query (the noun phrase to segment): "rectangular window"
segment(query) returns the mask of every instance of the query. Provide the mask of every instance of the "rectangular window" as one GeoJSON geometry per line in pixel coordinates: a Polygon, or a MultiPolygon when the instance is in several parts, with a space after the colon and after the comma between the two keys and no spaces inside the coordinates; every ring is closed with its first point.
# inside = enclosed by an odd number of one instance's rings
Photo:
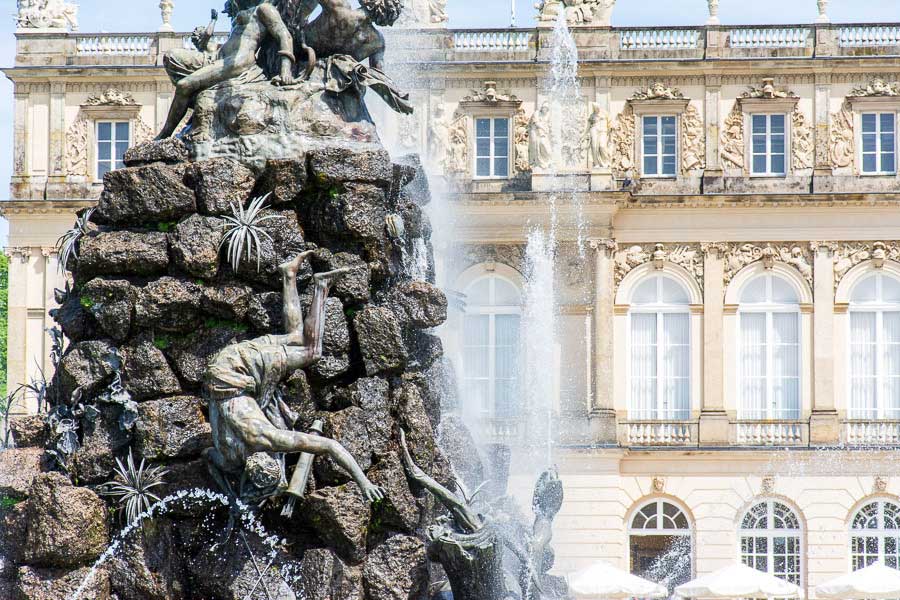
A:
{"type": "Polygon", "coordinates": [[[686,420],[690,418],[690,318],[688,314],[672,313],[633,313],[631,317],[631,401],[629,413],[630,418],[638,420],[686,420]]]}
{"type": "Polygon", "coordinates": [[[509,176],[509,157],[510,151],[509,118],[475,118],[476,138],[476,178],[505,178],[509,176]]]}
{"type": "Polygon", "coordinates": [[[782,114],[755,114],[751,116],[752,136],[751,144],[752,158],[752,174],[759,175],[782,176],[786,175],[786,116],[782,114]]]}
{"type": "Polygon", "coordinates": [[[677,135],[676,116],[644,116],[642,121],[643,125],[643,176],[652,177],[674,177],[676,173],[677,135]]]}
{"type": "Polygon", "coordinates": [[[896,174],[896,115],[892,113],[865,113],[861,115],[862,127],[862,172],[866,174],[896,174]]]}
{"type": "Polygon", "coordinates": [[[97,121],[96,126],[96,179],[101,181],[106,173],[124,167],[124,155],[130,144],[130,124],[126,121],[97,121]]]}

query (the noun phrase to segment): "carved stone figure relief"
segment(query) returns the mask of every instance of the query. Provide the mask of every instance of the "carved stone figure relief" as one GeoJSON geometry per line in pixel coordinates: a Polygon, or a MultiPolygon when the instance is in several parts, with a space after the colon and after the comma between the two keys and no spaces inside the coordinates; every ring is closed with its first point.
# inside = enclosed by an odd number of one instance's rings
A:
{"type": "Polygon", "coordinates": [[[661,82],[655,82],[647,89],[637,91],[632,95],[631,100],[645,100],[666,99],[670,100],[677,99],[686,99],[678,88],[669,87],[661,82]]]}
{"type": "Polygon", "coordinates": [[[505,244],[489,244],[469,245],[456,246],[452,255],[455,257],[451,271],[456,276],[474,265],[495,263],[506,265],[524,274],[525,256],[525,248],[519,245],[505,244]]]}
{"type": "Polygon", "coordinates": [[[813,169],[814,151],[814,145],[812,128],[799,106],[795,106],[792,115],[792,165],[794,170],[813,169]]]}
{"type": "Polygon", "coordinates": [[[402,150],[407,151],[417,150],[420,146],[420,122],[418,116],[418,112],[408,115],[400,115],[399,118],[397,140],[399,146],[402,150]]]}
{"type": "Polygon", "coordinates": [[[443,26],[448,20],[448,16],[446,12],[446,0],[405,0],[403,3],[404,7],[400,17],[394,25],[398,27],[424,27],[443,26]]]}
{"type": "Polygon", "coordinates": [[[434,106],[432,118],[429,120],[427,136],[427,160],[438,169],[445,170],[450,136],[451,118],[444,103],[440,102],[434,106]]]}
{"type": "Polygon", "coordinates": [[[724,283],[729,283],[740,270],[749,265],[758,261],[762,261],[766,269],[772,269],[777,261],[793,266],[811,286],[813,279],[812,255],[810,244],[798,242],[794,243],[779,243],[775,244],[727,243],[723,254],[724,266],[724,283]]]}
{"type": "Polygon", "coordinates": [[[87,158],[88,152],[89,122],[83,113],[80,113],[76,119],[68,129],[66,133],[66,170],[69,175],[88,176],[88,162],[87,158]]]}
{"type": "Polygon", "coordinates": [[[657,269],[663,269],[666,262],[679,265],[691,274],[701,288],[703,287],[704,264],[703,252],[699,244],[684,244],[675,246],[670,249],[665,244],[658,243],[654,244],[640,244],[632,245],[615,253],[615,281],[617,286],[621,283],[625,276],[635,268],[651,261],[657,269]]]}
{"type": "Polygon", "coordinates": [[[616,117],[616,122],[611,132],[613,152],[612,162],[614,174],[621,176],[635,169],[634,158],[635,128],[636,120],[633,108],[630,104],[616,117]]]}
{"type": "Polygon", "coordinates": [[[609,145],[610,139],[610,128],[609,117],[605,110],[597,103],[592,103],[591,108],[591,113],[588,120],[588,126],[584,136],[589,148],[592,168],[599,169],[609,169],[611,162],[609,145]]]}
{"type": "Polygon", "coordinates": [[[724,164],[727,168],[743,169],[745,165],[744,150],[744,116],[740,106],[740,103],[736,101],[731,111],[725,119],[721,142],[721,157],[724,164]]]}
{"type": "Polygon", "coordinates": [[[832,115],[830,130],[830,157],[832,166],[838,168],[848,167],[852,164],[854,152],[854,135],[853,114],[849,102],[845,101],[842,106],[840,111],[832,115]]]}
{"type": "MultiPolygon", "coordinates": [[[[582,117],[576,119],[562,118],[560,129],[560,148],[562,163],[566,168],[582,169],[586,160],[586,147],[582,141],[584,128],[582,117]]],[[[566,107],[560,107],[561,111],[570,112],[580,116],[587,114],[588,108],[583,100],[566,107]]]]}
{"type": "Polygon", "coordinates": [[[468,172],[468,118],[466,115],[457,113],[449,127],[448,143],[445,163],[444,168],[444,172],[448,174],[454,173],[458,174],[468,172]]]}
{"type": "Polygon", "coordinates": [[[887,242],[876,241],[878,242],[847,242],[837,243],[832,246],[833,253],[835,290],[849,270],[861,263],[871,260],[876,268],[882,268],[886,260],[900,261],[900,242],[895,241],[887,242]]]}
{"type": "Polygon", "coordinates": [[[139,104],[129,92],[124,92],[112,87],[107,89],[102,93],[98,95],[93,95],[88,98],[84,104],[86,106],[115,106],[119,107],[126,106],[139,106],[139,104]]]}
{"type": "Polygon", "coordinates": [[[485,81],[483,90],[472,90],[470,94],[462,99],[460,103],[487,103],[494,104],[502,102],[522,102],[519,98],[512,94],[504,94],[497,91],[495,81],[485,81]]]}
{"type": "Polygon", "coordinates": [[[854,88],[848,95],[848,97],[895,97],[900,96],[900,82],[889,83],[880,78],[875,78],[867,85],[854,88]]]}
{"type": "Polygon", "coordinates": [[[555,23],[561,11],[565,14],[567,22],[570,26],[575,25],[591,25],[604,27],[610,25],[611,15],[616,0],[542,0],[534,6],[539,12],[537,20],[542,23],[555,23]]]}
{"type": "Polygon", "coordinates": [[[62,0],[17,0],[18,11],[16,17],[17,27],[23,29],[64,29],[69,28],[73,30],[78,30],[78,5],[62,0]]]}
{"type": "Polygon", "coordinates": [[[552,168],[554,161],[554,156],[549,104],[545,102],[540,107],[532,116],[528,126],[529,146],[529,163],[532,168],[545,169],[552,168]]]}
{"type": "Polygon", "coordinates": [[[742,94],[742,98],[753,99],[772,99],[799,98],[799,96],[792,91],[776,88],[773,78],[763,78],[761,87],[750,86],[749,89],[742,94]]]}
{"type": "Polygon", "coordinates": [[[520,173],[526,173],[531,171],[531,166],[529,160],[529,124],[530,120],[527,116],[524,109],[520,107],[517,111],[514,120],[515,170],[520,173]]]}
{"type": "Polygon", "coordinates": [[[682,171],[686,174],[692,171],[704,169],[706,165],[705,154],[705,127],[699,111],[694,105],[688,104],[681,118],[682,134],[682,171]]]}

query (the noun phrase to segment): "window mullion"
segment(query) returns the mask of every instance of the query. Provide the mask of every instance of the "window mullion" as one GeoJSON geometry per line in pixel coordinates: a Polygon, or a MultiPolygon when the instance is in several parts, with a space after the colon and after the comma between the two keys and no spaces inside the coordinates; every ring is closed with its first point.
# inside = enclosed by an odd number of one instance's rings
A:
{"type": "Polygon", "coordinates": [[[774,375],[773,368],[774,358],[773,354],[774,336],[774,320],[772,311],[766,312],[766,381],[767,379],[766,415],[768,419],[772,419],[774,411],[774,375]]]}
{"type": "Polygon", "coordinates": [[[668,419],[668,413],[664,411],[665,405],[665,394],[663,388],[663,360],[664,356],[662,347],[663,343],[663,319],[661,313],[657,313],[656,316],[657,341],[656,346],[656,377],[657,397],[656,412],[660,419],[668,419]]]}

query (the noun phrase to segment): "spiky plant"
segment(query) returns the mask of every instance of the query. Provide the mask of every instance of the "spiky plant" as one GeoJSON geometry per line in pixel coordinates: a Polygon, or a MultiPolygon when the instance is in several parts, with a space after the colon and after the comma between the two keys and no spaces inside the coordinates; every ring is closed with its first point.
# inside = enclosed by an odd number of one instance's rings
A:
{"type": "Polygon", "coordinates": [[[77,258],[77,245],[81,238],[88,232],[89,222],[95,208],[90,208],[77,218],[74,226],[63,234],[57,241],[57,248],[59,260],[58,265],[60,272],[65,273],[67,264],[71,258],[77,258]]]}
{"type": "Polygon", "coordinates": [[[101,494],[115,498],[120,506],[124,506],[126,525],[135,522],[140,514],[150,509],[153,503],[161,500],[150,490],[163,484],[163,478],[169,471],[160,467],[146,467],[144,459],[141,460],[140,466],[136,468],[130,448],[126,465],[117,457],[114,480],[101,485],[101,494]]]}
{"type": "Polygon", "coordinates": [[[227,245],[227,256],[233,270],[237,271],[245,248],[247,260],[251,260],[254,250],[257,258],[257,272],[260,268],[261,248],[260,235],[273,241],[269,234],[260,228],[260,224],[275,217],[274,215],[262,216],[260,215],[270,194],[253,199],[245,209],[242,205],[231,204],[233,216],[225,216],[226,223],[219,249],[227,245]]]}

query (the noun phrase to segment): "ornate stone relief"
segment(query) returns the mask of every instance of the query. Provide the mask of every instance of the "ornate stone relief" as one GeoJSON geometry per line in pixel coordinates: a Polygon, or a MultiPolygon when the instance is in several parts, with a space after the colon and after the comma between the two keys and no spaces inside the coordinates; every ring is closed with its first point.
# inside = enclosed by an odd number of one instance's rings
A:
{"type": "Polygon", "coordinates": [[[502,244],[481,244],[479,245],[460,245],[455,248],[454,257],[455,255],[453,273],[458,274],[475,265],[496,263],[508,266],[524,274],[525,256],[525,249],[522,245],[502,244]]]}
{"type": "Polygon", "coordinates": [[[655,82],[647,89],[637,91],[632,95],[631,100],[644,100],[667,99],[672,100],[676,99],[683,100],[685,97],[678,88],[669,87],[660,82],[655,82]]]}
{"type": "Polygon", "coordinates": [[[470,94],[464,97],[460,102],[461,104],[468,103],[484,103],[495,104],[503,102],[522,102],[519,98],[512,94],[506,94],[498,93],[496,88],[497,84],[495,81],[484,81],[484,90],[472,90],[470,94]]]}
{"type": "Polygon", "coordinates": [[[16,17],[17,27],[24,29],[63,29],[70,28],[74,30],[78,30],[78,5],[60,0],[17,0],[18,11],[16,17]]]}
{"type": "Polygon", "coordinates": [[[447,174],[459,174],[468,172],[468,117],[463,114],[456,113],[453,120],[449,125],[446,157],[444,161],[444,172],[447,174]]]}
{"type": "Polygon", "coordinates": [[[83,106],[141,106],[129,92],[124,92],[112,87],[107,89],[99,95],[92,95],[86,101],[83,106]]]}
{"type": "Polygon", "coordinates": [[[852,109],[849,102],[845,101],[842,105],[841,110],[832,115],[830,130],[830,157],[831,165],[836,168],[849,167],[853,162],[855,142],[854,137],[854,124],[852,109]]]}
{"type": "Polygon", "coordinates": [[[744,116],[739,102],[736,101],[731,111],[725,119],[721,142],[721,158],[726,167],[737,169],[743,169],[745,165],[744,152],[744,116]]]}
{"type": "Polygon", "coordinates": [[[813,278],[813,259],[810,244],[806,243],[780,243],[776,244],[730,243],[726,244],[723,255],[724,265],[724,280],[726,284],[731,282],[736,274],[745,267],[758,261],[762,261],[766,269],[772,269],[777,261],[793,266],[807,282],[812,286],[813,278]]]}
{"type": "Polygon", "coordinates": [[[412,151],[420,148],[420,122],[418,117],[419,111],[409,115],[400,115],[399,118],[397,139],[398,145],[402,150],[412,151]]]}
{"type": "Polygon", "coordinates": [[[888,478],[881,476],[875,476],[873,484],[873,489],[874,493],[884,493],[887,491],[889,482],[888,478]]]}
{"type": "Polygon", "coordinates": [[[749,89],[742,94],[742,98],[753,99],[771,99],[800,98],[792,91],[783,89],[779,89],[775,87],[773,78],[764,78],[762,81],[762,86],[758,87],[750,86],[749,89]]]}
{"type": "Polygon", "coordinates": [[[666,486],[666,479],[663,477],[654,477],[652,481],[652,488],[655,493],[664,493],[666,486]]]}
{"type": "Polygon", "coordinates": [[[434,105],[431,119],[429,119],[427,135],[427,148],[426,157],[429,162],[439,168],[442,172],[446,172],[446,163],[450,138],[451,118],[444,103],[440,102],[434,105]]]}
{"type": "Polygon", "coordinates": [[[84,113],[80,113],[76,119],[68,129],[66,133],[66,170],[69,175],[77,175],[88,176],[88,151],[89,130],[90,124],[84,113]]]}
{"type": "MultiPolygon", "coordinates": [[[[561,123],[560,137],[561,139],[561,157],[564,165],[579,167],[584,165],[586,157],[586,147],[583,140],[584,127],[582,119],[568,119],[562,118],[561,123]]],[[[573,105],[566,107],[565,112],[570,110],[577,115],[583,115],[587,114],[588,110],[587,104],[583,101],[579,101],[573,105]]]]}
{"type": "Polygon", "coordinates": [[[514,130],[515,162],[515,168],[518,173],[526,173],[531,171],[531,167],[529,159],[529,126],[530,120],[527,116],[524,109],[519,107],[513,120],[514,130]]]}
{"type": "Polygon", "coordinates": [[[795,106],[792,115],[792,164],[794,170],[813,169],[814,151],[814,147],[813,130],[799,106],[795,106]]]}
{"type": "Polygon", "coordinates": [[[29,247],[8,247],[4,249],[4,254],[10,259],[18,257],[22,263],[27,263],[33,253],[33,249],[29,247]]]}
{"type": "Polygon", "coordinates": [[[554,150],[549,103],[545,102],[533,114],[528,125],[529,148],[528,157],[530,167],[540,169],[550,169],[554,163],[554,150]]]}
{"type": "Polygon", "coordinates": [[[419,27],[440,26],[445,24],[448,20],[448,16],[446,12],[446,0],[404,0],[403,4],[404,6],[400,17],[394,27],[419,27]]]}
{"type": "Polygon", "coordinates": [[[776,480],[774,475],[770,475],[763,478],[761,484],[761,491],[763,495],[771,494],[775,492],[776,484],[776,480]]]}
{"type": "Polygon", "coordinates": [[[145,122],[142,117],[138,116],[134,121],[134,126],[135,130],[133,134],[134,143],[135,145],[150,141],[154,139],[156,135],[155,129],[145,122]]]}
{"type": "Polygon", "coordinates": [[[831,246],[833,253],[835,289],[836,289],[848,271],[860,263],[871,260],[876,268],[882,268],[886,260],[900,261],[900,242],[895,241],[889,242],[875,241],[877,242],[846,242],[836,243],[831,246]]]}
{"type": "Polygon", "coordinates": [[[612,12],[616,0],[581,0],[577,2],[572,2],[560,0],[542,0],[534,6],[539,12],[537,20],[542,23],[552,23],[556,22],[561,12],[564,12],[568,25],[574,25],[609,26],[612,12]]]}
{"type": "Polygon", "coordinates": [[[704,169],[706,165],[705,154],[705,126],[698,110],[692,104],[688,104],[682,116],[682,157],[682,171],[686,174],[691,171],[704,169]]]}
{"type": "Polygon", "coordinates": [[[667,262],[679,265],[691,274],[701,288],[703,287],[704,264],[703,253],[699,244],[687,244],[675,246],[670,250],[663,244],[657,243],[655,244],[642,244],[632,245],[616,252],[614,256],[615,268],[615,281],[617,286],[622,282],[626,275],[634,269],[644,264],[652,262],[655,268],[661,270],[667,262]]]}
{"type": "Polygon", "coordinates": [[[634,157],[635,129],[636,121],[633,107],[628,103],[624,110],[616,118],[616,122],[611,131],[611,138],[613,151],[612,162],[613,171],[620,177],[634,169],[634,157]]]}
{"type": "Polygon", "coordinates": [[[888,83],[883,79],[879,78],[875,78],[867,85],[854,88],[848,95],[848,97],[895,97],[900,96],[900,83],[888,83]]]}

